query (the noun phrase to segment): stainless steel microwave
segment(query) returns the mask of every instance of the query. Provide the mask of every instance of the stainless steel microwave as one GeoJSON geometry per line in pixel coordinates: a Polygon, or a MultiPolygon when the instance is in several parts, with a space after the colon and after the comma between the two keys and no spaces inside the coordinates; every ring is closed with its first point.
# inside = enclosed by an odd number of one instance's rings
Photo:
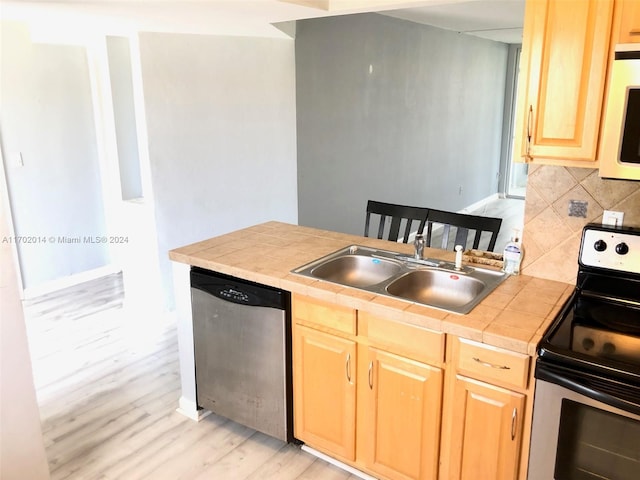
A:
{"type": "Polygon", "coordinates": [[[616,46],[615,55],[609,86],[608,98],[604,116],[603,133],[600,157],[600,176],[607,178],[620,178],[640,180],[640,44],[620,44],[616,46]]]}

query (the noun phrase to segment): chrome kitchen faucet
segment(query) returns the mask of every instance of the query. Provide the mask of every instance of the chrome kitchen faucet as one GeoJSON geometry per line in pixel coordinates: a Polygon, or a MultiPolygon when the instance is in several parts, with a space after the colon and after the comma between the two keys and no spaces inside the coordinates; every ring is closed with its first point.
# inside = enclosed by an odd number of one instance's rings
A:
{"type": "Polygon", "coordinates": [[[422,260],[423,256],[423,252],[426,242],[423,235],[421,234],[416,234],[414,242],[415,252],[414,256],[416,260],[422,260]]]}

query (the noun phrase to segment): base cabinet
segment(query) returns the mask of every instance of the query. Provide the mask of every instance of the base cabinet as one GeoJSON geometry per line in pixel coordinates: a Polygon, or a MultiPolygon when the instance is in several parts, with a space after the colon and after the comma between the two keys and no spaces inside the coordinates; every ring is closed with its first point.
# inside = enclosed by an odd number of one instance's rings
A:
{"type": "Polygon", "coordinates": [[[332,453],[346,460],[355,460],[356,385],[356,342],[303,326],[296,325],[294,331],[294,429],[296,437],[310,445],[332,453]]]}
{"type": "Polygon", "coordinates": [[[523,427],[523,417],[525,402],[525,395],[458,375],[455,380],[453,414],[454,421],[451,433],[450,463],[449,478],[454,479],[474,480],[482,478],[498,480],[512,480],[517,478],[523,427]]]}
{"type": "Polygon", "coordinates": [[[408,480],[424,480],[437,478],[443,377],[443,370],[416,361],[369,347],[361,365],[367,367],[361,376],[362,406],[365,410],[363,433],[359,440],[365,443],[363,450],[364,461],[368,469],[389,478],[408,480]]]}
{"type": "Polygon", "coordinates": [[[529,356],[411,325],[395,322],[369,314],[294,294],[292,303],[293,321],[293,357],[294,429],[296,437],[311,447],[382,480],[482,479],[509,480],[526,478],[526,454],[520,453],[530,428],[531,402],[526,401],[532,392],[528,389],[530,366],[529,356]]]}

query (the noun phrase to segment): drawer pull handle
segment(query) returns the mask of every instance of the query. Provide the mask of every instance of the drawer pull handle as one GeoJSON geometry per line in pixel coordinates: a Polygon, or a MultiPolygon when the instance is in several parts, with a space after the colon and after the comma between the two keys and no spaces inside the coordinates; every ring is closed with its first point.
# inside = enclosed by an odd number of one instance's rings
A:
{"type": "Polygon", "coordinates": [[[346,365],[346,374],[348,382],[351,383],[350,361],[350,353],[347,354],[346,365]]]}
{"type": "Polygon", "coordinates": [[[517,413],[517,408],[514,408],[513,411],[512,415],[511,434],[511,441],[515,440],[516,434],[517,413]]]}
{"type": "Polygon", "coordinates": [[[533,109],[532,105],[530,105],[527,117],[527,125],[526,144],[526,148],[525,161],[530,162],[533,158],[531,154],[532,129],[533,115],[533,109]]]}
{"type": "Polygon", "coordinates": [[[368,376],[369,386],[372,391],[373,387],[373,361],[371,361],[369,365],[369,366],[368,376]]]}
{"type": "Polygon", "coordinates": [[[493,363],[483,361],[477,357],[473,357],[472,360],[484,366],[492,368],[505,370],[509,370],[511,367],[504,365],[493,364],[493,363]]]}
{"type": "Polygon", "coordinates": [[[629,31],[630,36],[631,35],[640,35],[640,29],[637,29],[635,28],[629,31]]]}

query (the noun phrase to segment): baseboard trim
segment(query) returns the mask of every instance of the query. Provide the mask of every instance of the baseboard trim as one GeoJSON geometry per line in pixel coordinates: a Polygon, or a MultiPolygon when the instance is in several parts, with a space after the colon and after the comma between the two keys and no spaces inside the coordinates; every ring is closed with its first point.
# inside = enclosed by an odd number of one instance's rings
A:
{"type": "Polygon", "coordinates": [[[55,292],[59,290],[110,275],[122,271],[114,265],[106,265],[106,266],[55,279],[33,287],[24,288],[22,298],[25,299],[31,299],[43,295],[55,292]]]}
{"type": "Polygon", "coordinates": [[[500,198],[499,194],[495,193],[470,205],[467,206],[461,210],[458,211],[458,213],[473,214],[474,211],[476,211],[487,204],[496,200],[500,198]]]}
{"type": "Polygon", "coordinates": [[[369,475],[351,466],[337,460],[310,447],[306,445],[302,445],[301,449],[319,458],[348,472],[351,474],[356,476],[365,480],[378,480],[377,478],[369,475]]]}
{"type": "Polygon", "coordinates": [[[179,400],[179,407],[175,410],[179,413],[195,421],[200,421],[212,413],[211,411],[200,408],[192,401],[182,396],[179,400]]]}

